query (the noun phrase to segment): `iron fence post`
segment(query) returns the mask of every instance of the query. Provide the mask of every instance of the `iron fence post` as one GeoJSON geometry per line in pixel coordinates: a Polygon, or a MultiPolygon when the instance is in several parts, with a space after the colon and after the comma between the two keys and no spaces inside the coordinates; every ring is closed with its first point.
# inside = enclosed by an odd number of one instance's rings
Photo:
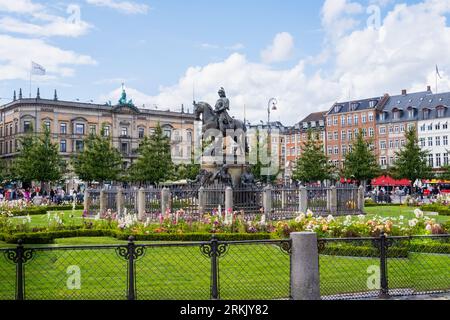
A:
{"type": "Polygon", "coordinates": [[[136,298],[135,285],[135,265],[134,261],[135,249],[134,237],[130,236],[128,246],[129,257],[128,258],[128,300],[135,300],[136,298]]]}
{"type": "Polygon", "coordinates": [[[214,300],[219,300],[219,293],[218,272],[218,260],[217,262],[218,255],[218,242],[217,238],[213,235],[211,242],[211,275],[212,279],[211,290],[211,299],[214,300]]]}
{"type": "Polygon", "coordinates": [[[381,276],[380,283],[380,298],[384,299],[389,298],[388,280],[387,275],[387,246],[386,235],[382,234],[380,237],[380,278],[381,276]]]}
{"type": "Polygon", "coordinates": [[[23,268],[23,259],[24,249],[22,240],[18,240],[18,245],[16,249],[17,260],[16,269],[17,274],[16,285],[16,300],[24,300],[24,289],[23,268]]]}

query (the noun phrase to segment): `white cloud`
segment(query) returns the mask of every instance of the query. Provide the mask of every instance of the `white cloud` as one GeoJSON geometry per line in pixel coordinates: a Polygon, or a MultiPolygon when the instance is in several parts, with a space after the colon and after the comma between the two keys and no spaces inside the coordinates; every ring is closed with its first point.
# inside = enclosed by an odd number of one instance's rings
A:
{"type": "Polygon", "coordinates": [[[291,56],[293,52],[294,46],[294,39],[290,33],[283,32],[276,35],[274,39],[272,44],[261,52],[261,55],[263,62],[267,63],[282,62],[288,60],[291,56]]]}
{"type": "Polygon", "coordinates": [[[43,7],[42,5],[33,3],[31,0],[0,0],[0,11],[4,11],[14,13],[30,13],[38,11],[44,8],[43,7]]]}
{"type": "Polygon", "coordinates": [[[86,0],[87,3],[101,7],[107,7],[121,12],[127,14],[146,14],[150,9],[149,5],[128,1],[104,0],[86,0]]]}
{"type": "Polygon", "coordinates": [[[236,43],[230,46],[225,47],[225,49],[233,51],[239,51],[244,49],[245,47],[245,45],[241,43],[236,43]]]}
{"type": "Polygon", "coordinates": [[[78,65],[95,65],[96,61],[89,56],[78,54],[72,51],[64,50],[48,44],[42,40],[38,39],[22,39],[0,34],[0,80],[7,80],[18,79],[27,80],[29,76],[31,62],[32,60],[44,66],[47,70],[48,76],[41,77],[42,80],[58,77],[64,77],[73,76],[74,72],[73,66],[78,65]]]}
{"type": "MultiPolygon", "coordinates": [[[[387,92],[393,95],[400,94],[401,89],[424,91],[429,84],[434,87],[435,73],[435,65],[438,64],[443,79],[439,81],[439,91],[450,91],[450,29],[447,25],[446,14],[450,13],[450,0],[426,0],[417,4],[395,6],[383,19],[380,30],[367,27],[363,22],[368,18],[362,15],[360,24],[356,23],[353,30],[337,34],[327,30],[327,40],[334,39],[335,45],[326,47],[315,57],[311,57],[300,61],[291,68],[274,70],[268,64],[250,62],[244,54],[233,53],[223,61],[202,66],[190,67],[173,86],[159,87],[159,93],[153,96],[147,94],[135,92],[138,97],[148,105],[156,104],[164,108],[176,108],[182,104],[190,104],[194,83],[197,101],[205,101],[213,105],[217,98],[217,88],[224,86],[231,101],[231,114],[239,118],[243,118],[243,106],[247,106],[247,118],[253,122],[267,119],[267,102],[272,96],[279,99],[279,110],[272,114],[274,120],[279,119],[290,126],[312,112],[329,109],[334,102],[348,99],[351,87],[352,99],[380,96],[387,92]],[[306,67],[314,67],[318,70],[312,74],[306,71],[306,67]]],[[[348,20],[348,13],[359,12],[358,6],[348,8],[348,2],[344,1],[345,5],[333,9],[328,8],[327,19],[334,22],[330,24],[323,23],[331,29],[341,17],[348,20]]],[[[115,100],[118,96],[116,91],[115,100]]]]}
{"type": "Polygon", "coordinates": [[[352,16],[363,12],[363,8],[362,5],[356,2],[350,2],[347,0],[326,0],[322,8],[322,24],[331,39],[329,40],[334,40],[357,26],[360,22],[352,16]]]}

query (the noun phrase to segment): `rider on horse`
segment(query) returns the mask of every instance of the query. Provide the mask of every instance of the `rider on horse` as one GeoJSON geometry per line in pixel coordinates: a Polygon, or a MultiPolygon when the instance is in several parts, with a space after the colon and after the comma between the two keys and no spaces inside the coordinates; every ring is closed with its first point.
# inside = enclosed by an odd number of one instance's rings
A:
{"type": "Polygon", "coordinates": [[[229,110],[229,106],[230,104],[229,100],[226,96],[225,90],[222,86],[218,92],[220,98],[217,101],[215,107],[215,111],[218,116],[219,126],[220,130],[223,132],[227,129],[231,128],[232,124],[233,124],[233,120],[228,114],[227,110],[229,110]]]}

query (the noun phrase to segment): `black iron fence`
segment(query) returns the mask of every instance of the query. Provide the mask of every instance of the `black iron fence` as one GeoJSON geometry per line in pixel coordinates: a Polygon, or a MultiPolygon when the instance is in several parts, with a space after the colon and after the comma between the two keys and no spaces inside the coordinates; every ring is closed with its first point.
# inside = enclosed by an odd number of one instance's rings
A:
{"type": "Polygon", "coordinates": [[[353,299],[416,295],[440,293],[450,293],[450,235],[440,236],[389,237],[371,238],[333,239],[319,239],[320,279],[321,294],[323,299],[353,299]]]}
{"type": "Polygon", "coordinates": [[[329,196],[331,188],[327,187],[318,187],[309,186],[307,189],[307,205],[310,210],[317,214],[326,214],[330,212],[329,202],[330,202],[329,196]]]}
{"type": "Polygon", "coordinates": [[[122,299],[137,300],[185,300],[230,299],[251,300],[290,299],[290,248],[291,244],[289,240],[233,242],[221,242],[214,238],[210,242],[155,244],[135,244],[131,238],[127,245],[59,247],[24,247],[21,242],[15,249],[0,249],[0,300],[117,300],[122,299]]]}

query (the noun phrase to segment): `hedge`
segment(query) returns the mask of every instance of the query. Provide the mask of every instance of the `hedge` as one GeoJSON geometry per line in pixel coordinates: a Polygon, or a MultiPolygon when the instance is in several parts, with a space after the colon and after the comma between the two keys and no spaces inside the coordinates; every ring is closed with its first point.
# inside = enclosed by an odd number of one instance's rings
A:
{"type": "MultiPolygon", "coordinates": [[[[0,234],[0,240],[12,244],[16,244],[19,239],[23,240],[24,244],[49,244],[54,243],[54,239],[63,238],[86,237],[112,237],[121,240],[128,240],[131,234],[124,233],[114,230],[94,230],[81,229],[77,230],[71,230],[47,232],[24,233],[6,234],[0,234]]],[[[165,241],[169,242],[173,241],[182,242],[211,241],[212,234],[204,233],[192,233],[190,234],[159,234],[137,235],[133,235],[137,241],[165,241]]],[[[216,236],[219,241],[239,241],[262,240],[266,240],[271,239],[271,235],[267,233],[258,233],[254,234],[217,234],[216,236]]]]}
{"type": "Polygon", "coordinates": [[[439,215],[450,216],[450,207],[437,204],[431,204],[427,205],[423,205],[421,208],[422,211],[435,212],[439,213],[439,215]]]}
{"type": "Polygon", "coordinates": [[[365,207],[396,207],[405,206],[402,204],[388,204],[382,203],[384,204],[370,203],[365,203],[365,207]]]}
{"type": "MultiPolygon", "coordinates": [[[[72,210],[73,207],[70,205],[59,206],[55,205],[50,205],[52,206],[35,206],[23,208],[22,210],[18,209],[14,209],[10,211],[14,216],[39,215],[44,215],[48,213],[46,212],[53,211],[63,211],[72,210]]],[[[81,205],[77,205],[74,210],[82,210],[85,208],[81,205]]]]}

